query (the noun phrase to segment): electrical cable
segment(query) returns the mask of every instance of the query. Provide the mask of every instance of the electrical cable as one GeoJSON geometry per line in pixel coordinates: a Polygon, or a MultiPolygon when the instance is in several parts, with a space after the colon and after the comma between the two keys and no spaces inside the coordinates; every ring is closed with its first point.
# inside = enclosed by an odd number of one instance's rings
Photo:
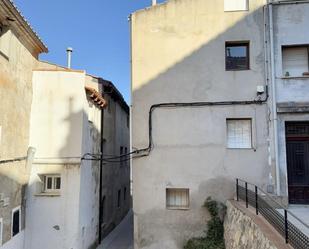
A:
{"type": "Polygon", "coordinates": [[[138,149],[132,152],[132,154],[135,154],[134,158],[146,156],[148,156],[154,147],[153,142],[152,130],[153,130],[152,120],[152,116],[154,111],[159,108],[187,108],[194,107],[215,106],[219,106],[240,105],[260,105],[266,103],[269,97],[268,89],[268,85],[266,85],[266,95],[265,99],[258,98],[258,99],[251,100],[247,101],[229,101],[207,102],[195,102],[173,103],[165,103],[155,104],[151,106],[149,110],[148,123],[148,147],[142,149],[138,149]],[[144,153],[140,155],[137,155],[141,153],[144,153]]]}
{"type": "Polygon", "coordinates": [[[27,159],[27,156],[23,157],[14,158],[10,159],[0,160],[0,164],[5,164],[14,162],[18,162],[23,161],[27,159]]]}

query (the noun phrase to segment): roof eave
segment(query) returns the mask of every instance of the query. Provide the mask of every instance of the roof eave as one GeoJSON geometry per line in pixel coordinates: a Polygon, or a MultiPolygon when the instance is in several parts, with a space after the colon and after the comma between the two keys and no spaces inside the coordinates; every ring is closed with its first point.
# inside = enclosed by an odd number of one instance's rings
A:
{"type": "Polygon", "coordinates": [[[40,53],[47,53],[48,49],[36,32],[35,32],[25,18],[11,0],[0,0],[0,5],[4,11],[5,13],[9,13],[10,14],[6,17],[9,17],[15,20],[15,22],[12,22],[11,26],[20,34],[24,37],[27,43],[28,43],[40,53]]]}

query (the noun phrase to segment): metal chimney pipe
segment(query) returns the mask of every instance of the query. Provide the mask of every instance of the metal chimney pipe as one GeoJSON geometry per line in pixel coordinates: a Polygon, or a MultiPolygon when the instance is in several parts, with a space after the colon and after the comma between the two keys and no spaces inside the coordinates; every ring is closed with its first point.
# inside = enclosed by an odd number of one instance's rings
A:
{"type": "Polygon", "coordinates": [[[67,51],[67,67],[70,68],[71,68],[71,58],[73,50],[73,48],[69,47],[68,47],[66,51],[67,51]]]}
{"type": "Polygon", "coordinates": [[[157,4],[157,0],[152,0],[152,6],[155,6],[157,4]]]}

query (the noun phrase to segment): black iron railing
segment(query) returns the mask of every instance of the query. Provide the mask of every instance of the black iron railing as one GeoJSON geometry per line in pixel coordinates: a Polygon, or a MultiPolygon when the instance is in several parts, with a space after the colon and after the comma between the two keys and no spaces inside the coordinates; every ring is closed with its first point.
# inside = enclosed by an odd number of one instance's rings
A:
{"type": "Polygon", "coordinates": [[[245,202],[247,207],[252,206],[255,210],[257,215],[261,214],[265,218],[285,239],[286,243],[291,245],[294,249],[309,249],[309,237],[305,233],[300,230],[304,229],[308,229],[309,232],[309,226],[280,204],[262,190],[256,186],[240,179],[236,179],[236,191],[237,201],[241,200],[245,202]]]}

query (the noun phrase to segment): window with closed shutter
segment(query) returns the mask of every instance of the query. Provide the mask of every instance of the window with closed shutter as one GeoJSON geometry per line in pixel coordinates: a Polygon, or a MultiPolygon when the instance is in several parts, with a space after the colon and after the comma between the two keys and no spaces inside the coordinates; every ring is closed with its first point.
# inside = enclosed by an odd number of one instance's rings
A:
{"type": "Polygon", "coordinates": [[[172,209],[185,209],[189,208],[189,189],[172,188],[168,188],[167,190],[166,188],[166,207],[172,209]]]}
{"type": "Polygon", "coordinates": [[[297,47],[283,47],[282,50],[282,64],[283,76],[292,77],[303,76],[304,73],[308,73],[309,69],[309,56],[308,58],[309,49],[308,51],[309,46],[299,46],[297,47]]]}
{"type": "Polygon", "coordinates": [[[249,8],[248,0],[224,0],[224,11],[247,11],[249,8]]]}
{"type": "Polygon", "coordinates": [[[227,122],[227,147],[230,148],[252,148],[252,124],[251,119],[228,119],[227,122]]]}

